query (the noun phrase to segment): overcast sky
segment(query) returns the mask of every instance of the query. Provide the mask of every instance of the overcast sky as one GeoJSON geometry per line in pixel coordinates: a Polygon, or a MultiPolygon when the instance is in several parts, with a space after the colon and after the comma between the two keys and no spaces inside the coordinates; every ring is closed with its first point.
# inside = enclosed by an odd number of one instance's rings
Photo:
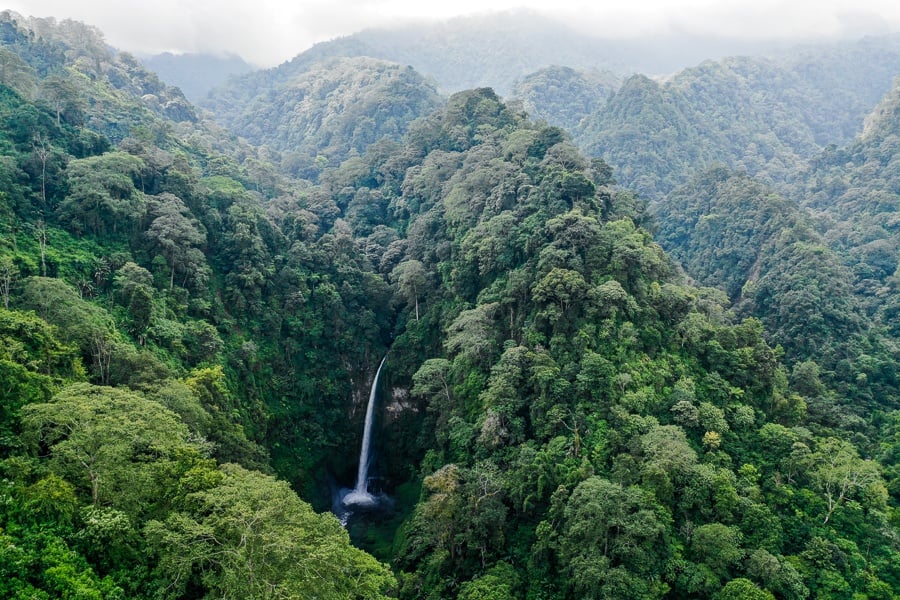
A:
{"type": "Polygon", "coordinates": [[[315,43],[373,26],[427,19],[444,19],[453,16],[525,7],[559,17],[586,30],[621,37],[676,31],[703,34],[718,34],[746,39],[825,38],[900,31],[900,3],[895,0],[455,0],[446,3],[423,0],[43,0],[11,1],[0,0],[0,8],[40,17],[72,18],[99,27],[111,45],[140,55],[168,52],[234,53],[259,66],[272,66],[291,58],[315,43]]]}

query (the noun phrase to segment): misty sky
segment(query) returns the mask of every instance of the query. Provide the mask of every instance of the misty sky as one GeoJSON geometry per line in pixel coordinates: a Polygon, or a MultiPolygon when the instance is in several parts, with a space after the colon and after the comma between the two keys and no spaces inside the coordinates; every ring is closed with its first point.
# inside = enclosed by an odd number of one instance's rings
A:
{"type": "Polygon", "coordinates": [[[900,31],[900,3],[895,0],[601,0],[459,0],[432,3],[427,0],[103,0],[46,0],[0,1],[0,8],[40,17],[73,18],[101,28],[111,46],[138,54],[156,54],[164,51],[183,52],[234,53],[259,66],[273,66],[300,53],[314,43],[380,25],[526,7],[565,20],[585,30],[609,37],[624,37],[671,32],[724,35],[748,39],[816,39],[900,31]]]}

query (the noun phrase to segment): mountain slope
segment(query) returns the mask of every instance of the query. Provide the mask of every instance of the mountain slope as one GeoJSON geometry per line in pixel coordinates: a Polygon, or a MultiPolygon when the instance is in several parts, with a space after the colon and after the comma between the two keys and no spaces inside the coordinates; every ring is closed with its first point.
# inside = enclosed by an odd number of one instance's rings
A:
{"type": "Polygon", "coordinates": [[[289,63],[338,56],[367,56],[414,66],[416,70],[435,80],[442,93],[450,93],[470,88],[491,87],[503,96],[508,93],[514,81],[541,68],[557,65],[564,65],[576,68],[603,68],[621,72],[627,69],[616,49],[616,43],[580,33],[563,24],[526,11],[471,17],[461,17],[438,23],[420,23],[401,27],[367,30],[328,42],[318,44],[289,63]]]}
{"type": "Polygon", "coordinates": [[[780,185],[794,178],[808,160],[816,156],[826,144],[847,144],[858,129],[863,117],[890,88],[893,71],[900,62],[900,38],[888,37],[800,52],[791,59],[731,58],[684,70],[663,82],[655,82],[639,75],[629,79],[598,111],[586,118],[574,136],[589,154],[601,156],[616,169],[618,179],[655,201],[697,173],[717,164],[744,170],[770,184],[780,185]],[[836,77],[832,73],[850,73],[854,76],[836,77]]]}
{"type": "MultiPolygon", "coordinates": [[[[0,71],[0,307],[0,472],[3,478],[0,539],[3,597],[121,598],[282,595],[385,598],[396,582],[387,567],[350,545],[348,535],[333,516],[317,514],[284,482],[273,478],[272,456],[267,449],[270,387],[257,384],[263,339],[248,332],[260,328],[263,277],[273,278],[276,237],[265,216],[261,192],[283,195],[293,185],[278,177],[252,191],[265,169],[255,151],[199,121],[179,91],[167,87],[130,57],[108,50],[98,31],[77,22],[27,19],[7,12],[0,17],[0,57],[13,68],[0,71]],[[263,548],[272,542],[280,548],[277,555],[263,548]]],[[[331,346],[317,366],[348,365],[348,356],[331,346]]],[[[319,408],[332,394],[309,378],[319,408]]],[[[323,300],[330,315],[339,310],[338,291],[323,300]]],[[[300,450],[312,470],[324,454],[300,450]]],[[[317,269],[315,281],[329,287],[329,275],[317,269]]],[[[291,274],[301,278],[307,272],[294,261],[291,274]]],[[[347,262],[340,277],[358,275],[347,262]]],[[[322,333],[336,346],[341,334],[322,333]]],[[[324,441],[307,438],[308,450],[324,441]]],[[[316,428],[316,419],[306,419],[306,428],[316,428]]],[[[339,438],[339,425],[326,428],[339,438]]],[[[320,300],[306,297],[307,309],[320,300]]],[[[297,349],[311,358],[312,347],[297,349]]],[[[355,344],[366,337],[352,332],[355,344]]]]}
{"type": "Polygon", "coordinates": [[[863,131],[856,142],[845,148],[830,148],[820,156],[797,188],[797,194],[809,208],[824,215],[828,220],[827,240],[844,258],[845,263],[852,269],[854,289],[864,303],[868,315],[896,336],[898,331],[896,315],[900,304],[897,269],[900,262],[900,163],[900,81],[896,81],[893,89],[866,119],[863,131]]]}
{"type": "Polygon", "coordinates": [[[737,55],[767,55],[783,50],[785,44],[729,39],[716,36],[676,31],[624,38],[619,31],[609,31],[602,24],[589,30],[528,10],[508,11],[453,18],[442,22],[423,22],[369,29],[354,34],[318,44],[291,61],[317,61],[338,56],[368,56],[412,66],[418,71],[435,80],[442,93],[450,93],[470,88],[491,87],[503,96],[509,94],[515,81],[538,70],[556,65],[579,69],[608,70],[621,76],[640,72],[656,75],[672,73],[706,59],[737,55]]]}
{"type": "Polygon", "coordinates": [[[824,238],[815,232],[815,221],[796,203],[786,200],[754,179],[719,168],[699,175],[692,182],[673,191],[655,211],[660,243],[680,261],[688,274],[702,284],[722,288],[745,312],[763,320],[771,340],[785,347],[789,363],[813,359],[828,369],[834,369],[839,359],[852,355],[851,340],[864,330],[862,309],[849,284],[850,273],[836,252],[828,248],[824,238]]]}
{"type": "Polygon", "coordinates": [[[900,356],[896,342],[898,305],[897,271],[900,258],[898,223],[900,173],[896,166],[900,98],[897,85],[866,120],[864,131],[853,145],[840,149],[832,147],[817,158],[806,172],[795,174],[797,184],[786,189],[800,202],[788,200],[748,176],[731,173],[723,168],[711,170],[672,192],[654,208],[661,244],[677,258],[692,277],[704,284],[720,287],[739,303],[740,309],[763,320],[771,337],[786,348],[788,361],[815,360],[825,369],[829,381],[848,398],[853,409],[861,413],[881,403],[893,404],[899,384],[895,365],[900,356]]]}
{"type": "Polygon", "coordinates": [[[315,157],[322,157],[332,164],[337,164],[346,159],[351,151],[362,152],[368,145],[386,137],[396,140],[402,136],[410,121],[429,112],[438,106],[440,101],[433,87],[411,68],[374,59],[359,57],[326,60],[272,87],[249,90],[239,87],[221,91],[207,101],[206,105],[226,127],[255,144],[268,146],[289,153],[292,164],[288,170],[303,176],[315,175],[315,157]]]}
{"type": "Polygon", "coordinates": [[[594,113],[604,106],[609,97],[621,84],[618,77],[609,72],[578,70],[565,66],[552,66],[527,75],[515,83],[510,93],[510,99],[521,101],[526,112],[534,119],[541,119],[572,132],[578,131],[581,120],[586,116],[594,113]]]}
{"type": "MultiPolygon", "coordinates": [[[[384,183],[351,202],[388,198],[404,237],[382,258],[382,271],[393,273],[402,312],[387,364],[410,392],[383,431],[390,466],[389,478],[407,469],[410,455],[419,465],[420,499],[397,533],[391,555],[403,581],[400,597],[474,597],[488,589],[500,597],[719,597],[737,588],[806,597],[820,576],[836,577],[853,587],[864,585],[840,567],[815,568],[810,561],[828,534],[851,553],[850,536],[820,497],[828,456],[846,456],[856,472],[876,481],[877,465],[862,460],[834,437],[841,426],[876,435],[863,418],[841,406],[820,379],[815,363],[805,362],[790,375],[778,362],[778,351],[765,344],[760,321],[735,319],[720,292],[686,286],[648,232],[635,225],[646,219],[632,195],[610,186],[603,163],[587,161],[552,127],[531,124],[501,104],[490,90],[476,90],[452,96],[444,109],[415,124],[406,140],[404,176],[384,183]],[[781,572],[779,579],[762,575],[762,561],[781,572]],[[793,458],[804,462],[785,479],[793,458]]],[[[374,183],[371,173],[396,173],[396,159],[374,153],[333,173],[332,191],[374,183]]],[[[841,276],[810,260],[804,274],[832,284],[841,276]]],[[[893,549],[872,560],[884,578],[894,577],[893,549]]],[[[790,291],[773,287],[773,301],[789,300],[790,291]]],[[[819,251],[797,243],[795,257],[819,251]]],[[[804,299],[791,306],[802,322],[804,299]]],[[[880,521],[874,504],[870,524],[880,521]]]]}

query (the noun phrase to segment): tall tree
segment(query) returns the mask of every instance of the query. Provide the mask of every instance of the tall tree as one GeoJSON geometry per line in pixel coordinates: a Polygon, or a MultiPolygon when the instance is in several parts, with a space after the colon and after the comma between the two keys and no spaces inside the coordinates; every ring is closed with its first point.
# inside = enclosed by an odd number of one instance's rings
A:
{"type": "Polygon", "coordinates": [[[165,193],[151,199],[151,213],[154,217],[145,234],[159,253],[165,257],[170,269],[170,289],[174,288],[176,270],[183,272],[186,279],[197,274],[205,265],[205,258],[200,250],[206,241],[206,237],[199,224],[190,216],[190,212],[181,200],[172,194],[165,193]]]}
{"type": "Polygon", "coordinates": [[[69,194],[60,205],[60,211],[63,217],[69,218],[76,233],[86,231],[93,234],[118,233],[123,224],[128,228],[135,226],[144,215],[145,207],[144,195],[134,186],[134,179],[139,177],[143,164],[140,158],[121,152],[115,151],[104,154],[70,161],[67,170],[69,182],[69,194]]]}
{"type": "Polygon", "coordinates": [[[225,465],[210,481],[217,482],[189,495],[189,512],[174,513],[163,521],[151,522],[147,528],[152,547],[160,558],[160,575],[169,581],[170,594],[179,598],[190,583],[199,583],[213,596],[229,600],[252,598],[302,598],[383,600],[395,582],[387,567],[351,545],[347,534],[333,515],[317,515],[308,504],[299,499],[285,482],[233,465],[225,465]],[[199,582],[192,582],[192,576],[202,574],[199,582]]]}

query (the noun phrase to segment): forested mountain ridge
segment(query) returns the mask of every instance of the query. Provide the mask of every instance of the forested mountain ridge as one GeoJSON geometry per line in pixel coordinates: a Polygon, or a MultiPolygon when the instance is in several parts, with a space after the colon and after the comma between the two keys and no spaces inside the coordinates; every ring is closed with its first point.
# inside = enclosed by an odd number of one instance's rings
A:
{"type": "Polygon", "coordinates": [[[3,592],[13,596],[156,597],[160,598],[303,596],[311,590],[327,598],[841,598],[890,598],[899,592],[897,413],[876,399],[876,410],[849,423],[819,418],[820,408],[837,405],[834,390],[811,360],[785,367],[758,319],[741,319],[720,290],[688,286],[646,228],[651,222],[640,199],[614,184],[608,163],[583,157],[560,128],[534,122],[486,88],[461,92],[410,125],[403,138],[380,140],[318,170],[316,183],[279,176],[282,156],[223,136],[205,122],[168,120],[152,101],[133,94],[144,73],[120,88],[116,56],[98,55],[77,94],[93,118],[55,109],[44,77],[64,66],[72,78],[88,67],[51,26],[43,38],[18,21],[19,46],[5,45],[3,79],[36,92],[32,97],[4,86],[0,269],[3,393],[0,454],[3,592]],[[389,345],[386,382],[395,392],[382,414],[376,468],[398,507],[392,518],[355,538],[393,568],[352,547],[335,519],[315,514],[284,484],[254,469],[275,471],[319,507],[327,503],[328,476],[344,482],[353,471],[361,421],[360,396],[389,345]],[[43,74],[31,65],[45,43],[60,50],[43,74]],[[134,115],[131,121],[105,121],[107,114],[134,115]]]}
{"type": "Polygon", "coordinates": [[[580,70],[565,66],[551,66],[527,75],[514,83],[510,96],[512,100],[522,102],[524,110],[534,119],[543,120],[571,132],[576,132],[580,130],[582,119],[600,110],[605,104],[611,94],[621,86],[620,77],[608,71],[580,70]]]}
{"type": "MultiPolygon", "coordinates": [[[[424,495],[395,540],[394,563],[401,571],[401,597],[474,598],[492,588],[502,599],[533,595],[555,597],[681,597],[741,593],[797,598],[826,594],[818,577],[849,576],[819,571],[806,562],[829,533],[819,527],[835,521],[828,504],[789,509],[782,492],[814,501],[815,479],[784,481],[787,463],[766,463],[773,434],[809,456],[840,456],[844,425],[879,438],[878,425],[818,418],[837,403],[812,362],[803,362],[790,373],[778,364],[778,352],[765,344],[758,320],[735,321],[722,294],[684,286],[647,232],[634,225],[645,220],[639,201],[610,186],[608,166],[583,159],[555,128],[528,126],[484,90],[455,95],[444,110],[411,129],[404,155],[427,157],[407,170],[396,204],[407,234],[405,248],[394,269],[406,300],[405,329],[391,348],[392,357],[427,357],[412,377],[412,398],[426,403],[417,441],[393,438],[385,447],[420,448],[424,495]],[[459,131],[461,114],[475,120],[459,131]],[[806,420],[806,406],[813,406],[817,419],[806,420]]],[[[874,474],[875,463],[857,463],[874,474]]]]}
{"type": "Polygon", "coordinates": [[[900,392],[897,366],[900,354],[897,342],[899,248],[897,233],[897,213],[896,132],[900,121],[897,83],[868,117],[856,141],[842,149],[833,145],[812,160],[809,166],[794,175],[794,183],[781,187],[785,196],[749,177],[720,168],[695,176],[694,180],[670,193],[654,210],[661,244],[678,258],[688,273],[700,283],[722,287],[736,300],[739,313],[758,316],[766,327],[768,338],[784,345],[787,360],[794,363],[794,376],[814,364],[818,375],[833,391],[822,390],[807,400],[809,421],[862,433],[882,409],[895,410],[900,392]]]}
{"type": "MultiPolygon", "coordinates": [[[[817,398],[809,407],[810,418],[837,426],[857,427],[875,410],[896,406],[899,382],[896,375],[897,347],[888,322],[881,318],[881,311],[860,295],[848,254],[830,243],[830,234],[819,230],[823,223],[798,205],[747,175],[733,173],[721,167],[695,177],[692,182],[673,191],[655,212],[659,242],[679,260],[688,274],[699,283],[723,288],[735,302],[739,314],[756,316],[764,323],[768,338],[784,347],[787,364],[797,365],[814,360],[824,381],[838,392],[837,396],[817,398]]],[[[883,288],[880,300],[892,304],[883,288]]]]}
{"type": "Polygon", "coordinates": [[[896,271],[900,257],[896,228],[898,203],[894,148],[898,123],[896,85],[868,117],[857,141],[845,148],[831,147],[791,177],[796,183],[781,188],[791,201],[746,175],[730,173],[722,167],[706,172],[666,196],[655,208],[660,242],[678,258],[691,276],[706,285],[721,287],[749,313],[762,318],[773,338],[781,340],[792,360],[813,359],[844,382],[852,370],[858,370],[864,385],[855,390],[843,389],[859,409],[870,404],[866,399],[876,397],[891,403],[897,396],[896,359],[896,271]],[[864,388],[877,382],[888,387],[864,388]]]}
{"type": "Polygon", "coordinates": [[[326,165],[337,166],[353,152],[362,153],[368,145],[387,137],[398,141],[405,132],[409,122],[434,110],[441,102],[434,87],[410,67],[364,57],[330,59],[317,63],[270,88],[243,88],[236,85],[219,91],[204,102],[222,124],[251,142],[285,152],[284,168],[294,176],[313,177],[326,165]]]}
{"type": "MultiPolygon", "coordinates": [[[[514,11],[500,14],[457,18],[441,23],[419,23],[406,26],[371,29],[317,44],[291,60],[270,71],[279,79],[287,79],[304,70],[310,64],[337,57],[370,57],[411,66],[436,82],[441,93],[450,93],[470,88],[490,86],[502,94],[507,94],[515,80],[539,69],[555,65],[565,65],[578,68],[606,68],[620,73],[629,69],[620,62],[615,42],[580,33],[561,23],[527,11],[514,11]]],[[[230,82],[229,87],[242,87],[255,79],[253,75],[230,82]]]]}
{"type": "Polygon", "coordinates": [[[52,19],[29,18],[29,29],[22,31],[16,24],[23,22],[22,17],[4,10],[1,21],[4,49],[4,83],[27,98],[40,92],[56,113],[58,122],[65,112],[73,120],[92,118],[94,127],[104,129],[104,133],[114,138],[122,136],[114,129],[121,122],[123,128],[141,118],[142,110],[115,112],[108,112],[119,107],[105,105],[106,98],[101,95],[92,103],[86,103],[79,95],[79,87],[88,85],[84,78],[92,80],[100,86],[106,86],[143,100],[144,108],[174,121],[197,121],[196,114],[179,90],[166,85],[145,69],[131,55],[119,54],[113,64],[109,60],[109,52],[97,30],[82,23],[66,20],[58,24],[52,19]],[[43,89],[37,90],[38,78],[43,85],[43,89]]]}
{"type": "Polygon", "coordinates": [[[638,74],[628,80],[591,115],[585,117],[574,136],[589,155],[601,156],[615,168],[618,180],[654,202],[694,175],[718,164],[745,171],[769,184],[780,185],[791,180],[828,144],[847,145],[859,131],[863,119],[889,90],[900,58],[900,38],[890,36],[799,52],[789,58],[729,58],[686,69],[659,83],[638,74]],[[842,80],[832,73],[854,73],[842,80]]]}
{"type": "Polygon", "coordinates": [[[707,35],[674,30],[631,37],[609,29],[613,24],[588,29],[583,22],[577,26],[525,8],[509,11],[462,16],[438,22],[414,22],[400,25],[375,27],[317,44],[283,65],[290,71],[303,63],[318,62],[328,58],[366,56],[413,66],[416,70],[435,81],[440,91],[446,94],[471,88],[490,86],[502,96],[508,96],[517,80],[543,68],[563,65],[571,68],[608,70],[621,76],[636,73],[646,73],[657,76],[673,73],[707,59],[739,55],[773,55],[785,52],[786,43],[730,39],[713,34],[707,35]]]}
{"type": "Polygon", "coordinates": [[[899,332],[897,316],[900,305],[899,273],[900,263],[900,177],[898,158],[900,123],[900,80],[895,80],[894,87],[867,119],[862,133],[855,143],[843,149],[829,148],[815,162],[796,190],[804,205],[827,219],[826,240],[842,257],[844,263],[851,269],[853,290],[860,300],[868,318],[886,329],[895,340],[899,332]]]}
{"type": "MultiPolygon", "coordinates": [[[[236,78],[203,102],[222,123],[260,143],[259,132],[285,128],[283,113],[292,111],[295,105],[286,92],[307,74],[341,57],[372,57],[411,66],[437,83],[438,89],[454,91],[468,87],[488,86],[523,103],[530,115],[566,129],[589,155],[600,156],[616,168],[620,183],[655,201],[697,173],[720,163],[746,170],[770,184],[783,184],[828,144],[845,144],[854,138],[862,119],[889,89],[896,65],[900,60],[900,36],[884,36],[794,48],[788,52],[771,50],[767,57],[736,57],[705,61],[699,66],[683,69],[662,80],[634,74],[634,70],[611,58],[626,54],[627,44],[585,36],[556,23],[525,12],[464,19],[437,25],[367,31],[316,45],[280,66],[236,78]],[[273,127],[256,125],[273,119],[273,127]]],[[[283,132],[274,143],[284,143],[283,132]]]]}

